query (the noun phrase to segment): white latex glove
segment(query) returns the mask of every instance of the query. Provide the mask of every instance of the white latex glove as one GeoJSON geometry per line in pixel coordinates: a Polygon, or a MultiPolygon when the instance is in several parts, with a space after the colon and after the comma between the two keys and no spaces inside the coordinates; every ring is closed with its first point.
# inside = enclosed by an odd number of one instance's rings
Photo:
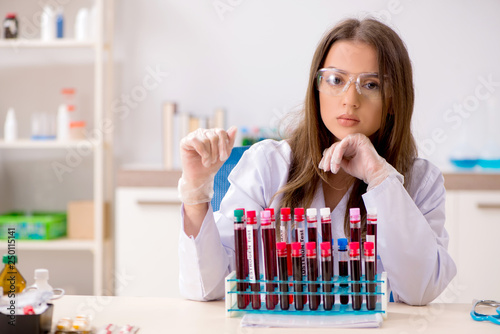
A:
{"type": "Polygon", "coordinates": [[[347,173],[357,178],[362,180],[368,185],[367,191],[372,189],[384,181],[390,175],[395,175],[403,184],[404,178],[397,170],[378,154],[369,138],[362,134],[359,133],[346,136],[343,140],[335,143],[323,152],[323,157],[319,164],[319,168],[325,171],[330,171],[335,174],[342,168],[347,173]]]}
{"type": "Polygon", "coordinates": [[[217,172],[230,155],[235,139],[237,128],[232,127],[226,131],[222,129],[198,129],[192,132],[182,139],[180,143],[180,147],[182,167],[182,174],[178,184],[179,197],[184,204],[191,205],[210,202],[213,196],[213,188],[214,178],[217,172]]]}

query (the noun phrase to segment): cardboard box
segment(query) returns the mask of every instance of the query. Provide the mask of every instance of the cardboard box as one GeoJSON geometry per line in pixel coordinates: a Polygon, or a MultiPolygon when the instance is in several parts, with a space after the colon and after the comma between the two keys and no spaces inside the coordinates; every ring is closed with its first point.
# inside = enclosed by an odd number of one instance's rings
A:
{"type": "MultiPolygon", "coordinates": [[[[67,236],[71,239],[94,239],[94,201],[74,201],[68,203],[67,218],[67,236]]],[[[109,216],[109,205],[105,202],[104,209],[104,238],[108,237],[109,233],[108,234],[109,219],[106,218],[109,216]]]]}
{"type": "Polygon", "coordinates": [[[12,319],[7,315],[0,313],[0,333],[5,334],[16,334],[23,333],[42,334],[51,333],[53,311],[54,307],[53,304],[48,304],[47,303],[48,307],[43,314],[29,315],[15,315],[15,325],[8,324],[12,319]]]}

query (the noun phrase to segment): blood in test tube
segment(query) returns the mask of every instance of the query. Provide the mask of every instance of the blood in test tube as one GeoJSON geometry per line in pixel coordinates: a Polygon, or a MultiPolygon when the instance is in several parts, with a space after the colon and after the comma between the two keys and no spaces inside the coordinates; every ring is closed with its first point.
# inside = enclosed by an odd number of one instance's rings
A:
{"type": "MultiPolygon", "coordinates": [[[[330,243],[326,242],[322,242],[320,245],[321,253],[322,278],[322,280],[327,282],[332,280],[333,272],[333,263],[331,253],[331,247],[330,243]]],[[[335,301],[334,295],[328,295],[332,290],[333,284],[323,283],[323,292],[326,292],[323,296],[323,305],[325,310],[331,310],[335,301]]]]}
{"type": "MultiPolygon", "coordinates": [[[[249,275],[249,270],[248,261],[245,261],[244,268],[244,275],[247,279],[249,275]]],[[[248,306],[250,303],[250,295],[248,294],[244,294],[245,301],[245,305],[248,306]]],[[[243,212],[243,219],[246,226],[246,212],[244,208],[238,208],[235,210],[242,210],[243,212]]],[[[250,283],[246,282],[244,284],[244,291],[247,291],[249,288],[249,284],[250,283]]],[[[247,245],[246,247],[245,245],[245,251],[246,249],[247,245]]]]}
{"type": "MultiPolygon", "coordinates": [[[[239,280],[243,280],[247,278],[246,269],[248,264],[247,253],[247,240],[246,235],[245,224],[244,211],[240,209],[236,209],[234,212],[234,227],[235,249],[236,273],[236,278],[239,280]]],[[[237,296],[237,304],[239,309],[244,309],[248,306],[247,299],[248,299],[245,294],[242,293],[246,291],[246,283],[239,282],[237,285],[237,291],[240,292],[237,296]]]]}
{"type": "MultiPolygon", "coordinates": [[[[339,278],[346,280],[348,279],[348,270],[349,256],[347,248],[348,242],[347,238],[338,238],[338,254],[339,258],[338,263],[339,271],[339,278]]],[[[349,295],[340,295],[340,303],[343,305],[347,305],[349,301],[349,295]]],[[[342,283],[338,285],[342,289],[346,289],[349,285],[346,283],[342,283]]]]}
{"type": "Polygon", "coordinates": [[[305,268],[306,264],[305,257],[305,230],[304,213],[304,209],[302,208],[295,208],[294,211],[294,227],[295,225],[294,234],[294,242],[300,242],[302,247],[302,252],[303,266],[304,270],[303,275],[304,277],[306,275],[305,268]]]}
{"type": "Polygon", "coordinates": [[[280,242],[287,242],[288,265],[289,275],[293,274],[292,273],[291,252],[291,243],[292,241],[290,235],[292,227],[291,226],[291,213],[290,208],[284,207],[286,208],[281,208],[280,213],[280,218],[281,222],[280,227],[280,242]]]}
{"type": "Polygon", "coordinates": [[[305,302],[304,299],[305,295],[303,294],[305,285],[301,283],[297,283],[304,280],[303,274],[301,250],[302,250],[301,244],[299,242],[295,242],[291,244],[292,252],[293,275],[293,279],[296,283],[294,283],[294,292],[296,293],[294,298],[295,308],[297,310],[303,310],[305,302]]]}
{"type": "Polygon", "coordinates": [[[316,242],[317,244],[317,209],[315,208],[308,208],[306,212],[307,227],[308,235],[308,242],[316,242]]]}
{"type": "Polygon", "coordinates": [[[360,209],[358,208],[351,208],[350,211],[350,226],[351,242],[358,242],[358,246],[361,241],[361,228],[360,230],[361,225],[360,220],[360,209]]]}
{"type": "MultiPolygon", "coordinates": [[[[275,272],[277,272],[275,267],[276,263],[276,239],[275,230],[272,226],[270,215],[270,211],[266,210],[261,211],[261,224],[263,244],[264,264],[264,272],[265,280],[270,281],[275,280],[275,272]]],[[[273,293],[277,284],[274,283],[266,282],[266,308],[270,310],[274,309],[277,303],[277,295],[273,293]]]]}
{"type": "MultiPolygon", "coordinates": [[[[278,270],[276,252],[276,226],[275,219],[274,208],[267,208],[271,215],[272,234],[274,237],[274,243],[272,244],[274,257],[273,255],[272,260],[274,262],[273,267],[274,268],[273,277],[277,277],[278,275],[278,270]]],[[[276,306],[278,303],[278,297],[279,296],[275,295],[273,300],[276,306]]],[[[274,287],[276,290],[277,286],[275,283],[274,287]]],[[[291,264],[291,258],[290,260],[290,266],[291,264]]]]}
{"type": "MultiPolygon", "coordinates": [[[[365,272],[365,277],[367,281],[375,281],[375,267],[374,244],[371,242],[365,242],[364,245],[365,272]]],[[[374,310],[376,306],[376,302],[377,298],[375,294],[372,295],[368,294],[366,296],[366,305],[368,310],[374,310]]],[[[366,292],[370,293],[374,293],[376,290],[376,283],[366,283],[366,292]]]]}
{"type": "Polygon", "coordinates": [[[279,279],[281,281],[279,285],[279,289],[282,294],[280,296],[280,305],[282,310],[288,310],[290,302],[289,295],[284,293],[289,292],[288,283],[282,283],[288,281],[287,258],[287,246],[285,242],[277,242],[278,267],[279,279]]]}
{"type": "Polygon", "coordinates": [[[377,249],[377,209],[372,207],[373,208],[367,208],[367,226],[366,241],[373,242],[374,246],[375,268],[375,276],[377,273],[377,254],[378,256],[377,249]]]}
{"type": "MultiPolygon", "coordinates": [[[[306,245],[306,253],[307,271],[307,275],[308,281],[318,281],[318,263],[316,251],[316,242],[307,242],[306,245]]],[[[319,294],[317,294],[319,286],[319,284],[312,283],[308,283],[308,290],[310,295],[309,298],[309,306],[310,310],[317,310],[319,306],[321,298],[319,294]]]]}
{"type": "MultiPolygon", "coordinates": [[[[351,268],[351,281],[360,281],[361,275],[361,265],[359,249],[359,242],[349,242],[349,252],[351,268]]],[[[351,291],[353,292],[352,297],[352,306],[353,310],[360,310],[362,302],[362,296],[358,294],[361,290],[361,283],[351,283],[351,291]]]]}
{"type": "Polygon", "coordinates": [[[320,211],[321,220],[321,224],[322,242],[327,242],[331,244],[332,238],[332,230],[330,213],[330,209],[328,208],[321,208],[320,211]]]}
{"type": "MultiPolygon", "coordinates": [[[[258,228],[256,216],[256,211],[247,211],[247,224],[246,228],[247,236],[247,254],[249,266],[249,280],[255,283],[250,283],[251,291],[254,292],[260,292],[260,283],[255,282],[260,279],[259,258],[259,249],[258,228]]],[[[251,294],[252,309],[261,309],[261,303],[260,294],[251,294]]]]}

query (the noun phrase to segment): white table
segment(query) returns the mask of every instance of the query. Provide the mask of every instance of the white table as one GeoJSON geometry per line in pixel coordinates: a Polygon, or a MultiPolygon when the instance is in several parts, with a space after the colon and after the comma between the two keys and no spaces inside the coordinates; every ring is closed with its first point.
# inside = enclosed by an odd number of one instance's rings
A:
{"type": "MultiPolygon", "coordinates": [[[[187,333],[221,334],[226,333],[304,333],[304,329],[276,328],[244,328],[240,327],[241,318],[225,318],[225,306],[223,301],[209,302],[198,302],[174,298],[118,297],[72,296],[66,296],[61,299],[54,301],[55,305],[53,323],[63,316],[73,317],[79,314],[90,314],[94,316],[93,325],[98,328],[103,325],[110,323],[118,325],[132,324],[140,327],[139,334],[187,333]]],[[[472,304],[432,304],[422,307],[414,307],[397,303],[389,303],[388,310],[388,316],[380,329],[347,329],[348,334],[378,332],[383,333],[483,333],[500,333],[500,326],[487,322],[477,322],[472,320],[469,314],[472,304]]],[[[308,329],[307,333],[320,333],[345,332],[345,329],[308,329]]]]}

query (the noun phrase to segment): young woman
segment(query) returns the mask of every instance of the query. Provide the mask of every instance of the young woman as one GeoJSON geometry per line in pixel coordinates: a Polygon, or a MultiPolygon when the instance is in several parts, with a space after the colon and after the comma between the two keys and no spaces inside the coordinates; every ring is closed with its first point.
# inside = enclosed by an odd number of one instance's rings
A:
{"type": "Polygon", "coordinates": [[[445,229],[445,191],[441,172],[429,162],[419,158],[410,127],[414,101],[411,63],[404,44],[396,33],[384,24],[372,19],[359,20],[351,19],[342,22],[329,31],[319,43],[312,62],[306,98],[300,121],[288,139],[281,141],[267,140],[254,145],[246,152],[229,177],[231,184],[218,212],[214,213],[210,205],[214,175],[228,156],[234,141],[235,129],[196,130],[181,141],[183,175],[179,182],[180,195],[183,201],[183,227],[180,239],[180,289],[185,297],[197,300],[221,299],[224,295],[224,277],[235,269],[233,225],[233,210],[241,207],[259,212],[265,208],[298,207],[332,208],[333,239],[349,237],[349,208],[360,207],[363,215],[362,229],[366,230],[366,206],[378,209],[378,236],[379,272],[387,272],[389,286],[395,300],[413,305],[424,305],[436,298],[456,274],[456,266],[447,251],[448,235],[445,229]]]}

